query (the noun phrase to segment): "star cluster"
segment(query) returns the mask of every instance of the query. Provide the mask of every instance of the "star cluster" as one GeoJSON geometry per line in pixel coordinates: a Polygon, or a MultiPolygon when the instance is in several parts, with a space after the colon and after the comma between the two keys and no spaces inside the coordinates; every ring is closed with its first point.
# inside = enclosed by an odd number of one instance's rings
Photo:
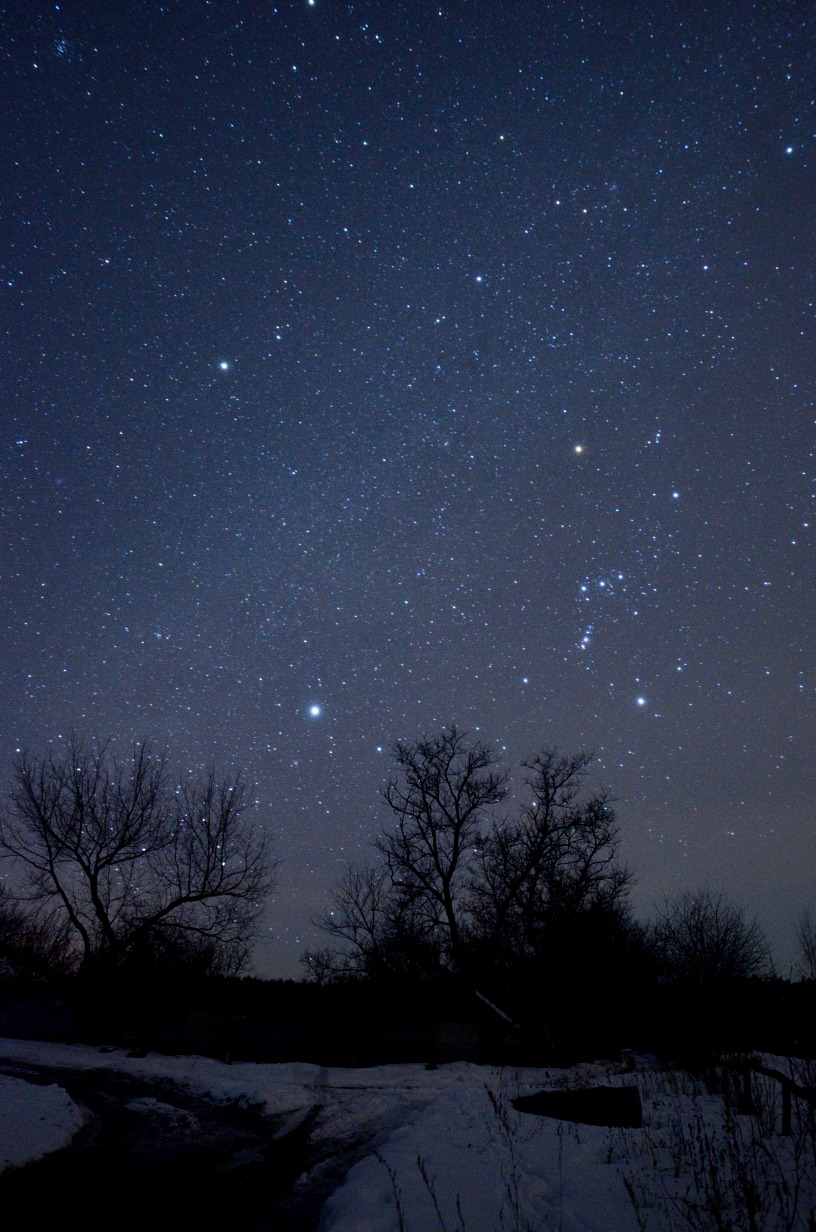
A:
{"type": "Polygon", "coordinates": [[[0,49],[7,82],[1,299],[4,345],[0,575],[2,603],[0,758],[79,732],[155,740],[181,765],[244,766],[284,861],[258,969],[291,974],[330,884],[379,827],[388,744],[456,720],[518,760],[545,742],[596,751],[599,775],[615,794],[639,907],[704,881],[724,886],[760,917],[783,955],[799,909],[813,901],[816,576],[813,558],[816,168],[816,24],[810,4],[515,4],[227,3],[59,5],[34,2],[5,13],[0,49]]]}

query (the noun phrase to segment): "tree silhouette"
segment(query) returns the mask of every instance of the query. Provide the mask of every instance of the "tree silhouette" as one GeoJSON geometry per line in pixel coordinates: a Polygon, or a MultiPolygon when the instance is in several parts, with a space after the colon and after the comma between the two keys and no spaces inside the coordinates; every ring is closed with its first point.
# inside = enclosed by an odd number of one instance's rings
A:
{"type": "Polygon", "coordinates": [[[525,801],[509,819],[496,816],[508,790],[508,774],[498,766],[495,749],[453,726],[413,743],[397,743],[392,750],[397,769],[383,793],[394,820],[373,843],[380,860],[360,868],[349,867],[331,897],[331,910],[315,922],[337,945],[306,955],[305,962],[316,979],[383,975],[427,976],[445,970],[505,973],[558,950],[564,962],[580,948],[607,953],[613,940],[617,952],[642,946],[625,899],[633,878],[618,860],[619,830],[607,792],[583,796],[583,782],[591,755],[562,756],[549,747],[526,763],[525,801]],[[609,944],[597,944],[601,933],[609,944]]]}
{"type": "Polygon", "coordinates": [[[664,904],[652,926],[652,942],[665,979],[671,982],[695,985],[724,984],[734,980],[767,974],[770,963],[767,942],[757,922],[747,920],[742,908],[731,902],[723,892],[704,887],[694,891],[685,892],[664,904]]]}
{"type": "Polygon", "coordinates": [[[453,726],[415,743],[399,743],[392,749],[398,770],[385,789],[385,799],[395,818],[395,828],[384,829],[374,845],[381,855],[391,883],[412,907],[414,917],[424,921],[429,937],[442,931],[443,945],[454,969],[462,964],[464,897],[468,885],[470,867],[483,835],[493,818],[493,808],[506,797],[507,774],[498,768],[493,748],[453,726]]]}
{"type": "Polygon", "coordinates": [[[237,970],[244,964],[261,901],[274,885],[274,867],[265,833],[244,819],[248,793],[240,776],[218,780],[214,771],[175,787],[170,780],[166,758],[153,753],[146,744],[137,744],[128,760],[119,760],[108,743],[90,746],[73,736],[62,756],[53,751],[38,759],[24,752],[16,759],[9,806],[0,817],[0,852],[17,863],[24,880],[23,896],[42,922],[66,931],[79,969],[86,973],[119,966],[136,956],[165,950],[218,953],[228,969],[237,970]]]}
{"type": "Polygon", "coordinates": [[[383,865],[348,868],[331,894],[331,908],[315,923],[338,945],[304,954],[303,960],[311,975],[320,982],[356,977],[377,978],[421,978],[438,973],[442,963],[438,927],[439,915],[429,916],[426,904],[418,897],[393,884],[387,869],[383,865]]]}
{"type": "Polygon", "coordinates": [[[14,898],[6,886],[0,886],[0,976],[23,980],[48,981],[66,975],[70,967],[70,945],[65,928],[55,921],[38,919],[14,898]]]}
{"type": "Polygon", "coordinates": [[[592,754],[560,755],[556,749],[548,747],[523,765],[527,771],[525,799],[516,818],[495,824],[480,846],[470,887],[470,915],[473,935],[482,951],[503,966],[554,955],[555,946],[573,946],[576,940],[613,924],[618,932],[626,921],[625,901],[633,875],[618,862],[619,828],[608,792],[601,791],[582,799],[582,788],[592,754]]]}
{"type": "Polygon", "coordinates": [[[816,980],[816,924],[809,909],[805,908],[800,915],[796,928],[796,935],[799,946],[798,967],[802,978],[809,980],[816,980]]]}

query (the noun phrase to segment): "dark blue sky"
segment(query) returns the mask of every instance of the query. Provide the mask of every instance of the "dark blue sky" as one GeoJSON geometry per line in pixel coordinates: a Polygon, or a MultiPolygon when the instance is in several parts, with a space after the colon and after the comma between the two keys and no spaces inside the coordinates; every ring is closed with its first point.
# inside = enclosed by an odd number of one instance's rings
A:
{"type": "Polygon", "coordinates": [[[392,743],[455,721],[520,758],[545,743],[596,751],[597,777],[616,794],[625,857],[638,873],[638,911],[677,889],[720,884],[760,917],[786,962],[799,910],[816,905],[814,455],[816,160],[816,22],[811,4],[498,3],[246,3],[241,0],[44,4],[0,4],[3,140],[0,757],[5,773],[18,746],[38,751],[70,730],[166,746],[180,770],[206,763],[245,767],[283,858],[281,885],[257,959],[261,973],[296,973],[298,952],[346,859],[358,859],[385,816],[378,800],[392,743]]]}

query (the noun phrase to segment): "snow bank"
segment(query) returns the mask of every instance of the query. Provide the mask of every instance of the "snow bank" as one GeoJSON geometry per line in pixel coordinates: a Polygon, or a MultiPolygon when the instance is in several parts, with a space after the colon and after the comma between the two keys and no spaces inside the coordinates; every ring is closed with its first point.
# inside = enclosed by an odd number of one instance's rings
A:
{"type": "Polygon", "coordinates": [[[46,1086],[33,1084],[17,1078],[0,1075],[0,1171],[31,1162],[68,1144],[85,1122],[82,1113],[64,1089],[54,1084],[46,1086]]]}

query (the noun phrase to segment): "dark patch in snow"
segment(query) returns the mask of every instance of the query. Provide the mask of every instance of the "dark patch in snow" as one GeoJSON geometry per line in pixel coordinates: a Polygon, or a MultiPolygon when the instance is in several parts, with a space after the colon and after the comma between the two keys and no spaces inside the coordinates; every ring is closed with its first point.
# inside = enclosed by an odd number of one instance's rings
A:
{"type": "Polygon", "coordinates": [[[641,1101],[638,1089],[633,1086],[612,1087],[608,1086],[568,1090],[543,1091],[533,1095],[519,1097],[511,1101],[514,1108],[521,1112],[535,1114],[552,1118],[591,1125],[607,1127],[641,1128],[643,1123],[641,1101]]]}

